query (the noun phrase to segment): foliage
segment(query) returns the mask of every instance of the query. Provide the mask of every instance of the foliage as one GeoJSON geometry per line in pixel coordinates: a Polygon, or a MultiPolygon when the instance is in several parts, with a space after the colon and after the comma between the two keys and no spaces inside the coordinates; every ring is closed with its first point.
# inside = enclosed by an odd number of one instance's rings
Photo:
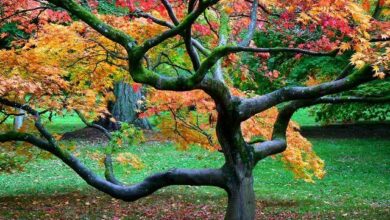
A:
{"type": "MultiPolygon", "coordinates": [[[[155,91],[149,93],[148,102],[148,110],[140,116],[144,117],[150,115],[159,115],[161,121],[158,125],[160,133],[160,140],[168,139],[177,143],[180,149],[188,149],[190,145],[198,145],[210,151],[221,150],[215,131],[217,115],[214,103],[204,92],[198,90],[191,92],[184,92],[180,93],[155,91]]],[[[315,154],[309,141],[299,134],[299,127],[295,122],[290,122],[287,132],[288,149],[282,153],[281,160],[285,163],[286,167],[292,171],[297,178],[301,178],[309,182],[313,182],[313,177],[321,178],[325,175],[324,166],[324,162],[315,154]]],[[[260,137],[263,141],[271,139],[273,128],[278,112],[276,108],[272,108],[253,117],[244,122],[241,126],[246,141],[250,142],[260,137]]],[[[237,89],[233,92],[243,95],[237,89]]]]}
{"type": "MultiPolygon", "coordinates": [[[[386,104],[380,104],[354,103],[352,104],[347,104],[339,105],[341,104],[328,105],[326,104],[317,106],[312,110],[316,117],[316,120],[325,123],[346,122],[369,121],[387,121],[390,117],[390,105],[385,103],[386,104]]],[[[385,97],[390,95],[390,82],[388,79],[383,81],[368,83],[370,84],[363,85],[349,92],[340,95],[348,95],[368,97],[385,97]]]]}

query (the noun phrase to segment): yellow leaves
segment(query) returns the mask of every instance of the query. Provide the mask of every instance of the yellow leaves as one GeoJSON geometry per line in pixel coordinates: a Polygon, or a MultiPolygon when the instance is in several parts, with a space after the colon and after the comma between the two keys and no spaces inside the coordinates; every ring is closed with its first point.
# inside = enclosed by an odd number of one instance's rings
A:
{"type": "Polygon", "coordinates": [[[373,76],[378,78],[383,79],[385,78],[385,73],[383,72],[375,72],[373,76]]]}
{"type": "MultiPolygon", "coordinates": [[[[313,152],[311,143],[299,133],[299,127],[295,122],[290,122],[287,131],[287,139],[288,147],[282,154],[281,159],[285,166],[294,173],[295,177],[300,178],[308,182],[314,182],[313,177],[321,178],[325,175],[324,166],[324,162],[313,152]]],[[[242,123],[241,127],[247,141],[253,137],[260,136],[264,137],[269,140],[272,136],[273,126],[278,114],[277,108],[272,108],[256,115],[252,118],[242,123]]]]}
{"type": "Polygon", "coordinates": [[[310,75],[309,74],[308,79],[305,83],[306,86],[312,86],[317,85],[322,82],[318,80],[317,80],[315,76],[310,75]]]}
{"type": "Polygon", "coordinates": [[[365,12],[359,5],[351,1],[350,0],[347,4],[347,8],[355,22],[359,23],[361,27],[362,26],[364,26],[366,28],[368,28],[370,26],[370,22],[371,16],[366,13],[365,12]]]}
{"type": "Polygon", "coordinates": [[[119,153],[117,157],[116,156],[116,161],[121,164],[124,165],[129,165],[136,169],[143,169],[144,167],[144,165],[140,159],[140,158],[135,155],[131,153],[125,152],[127,153],[119,153]]]}
{"type": "Polygon", "coordinates": [[[342,42],[339,47],[340,51],[343,52],[347,50],[351,49],[351,44],[347,42],[342,42]]]}
{"type": "Polygon", "coordinates": [[[356,67],[360,69],[361,68],[366,64],[365,60],[366,56],[362,53],[358,52],[354,54],[353,54],[351,58],[350,62],[356,66],[356,67]]]}
{"type": "Polygon", "coordinates": [[[306,23],[307,25],[309,21],[313,19],[304,12],[302,12],[299,14],[299,18],[296,20],[306,25],[306,23]]]}
{"type": "Polygon", "coordinates": [[[374,77],[381,78],[379,79],[383,79],[385,78],[385,74],[378,65],[374,65],[373,67],[374,73],[374,77]]]}

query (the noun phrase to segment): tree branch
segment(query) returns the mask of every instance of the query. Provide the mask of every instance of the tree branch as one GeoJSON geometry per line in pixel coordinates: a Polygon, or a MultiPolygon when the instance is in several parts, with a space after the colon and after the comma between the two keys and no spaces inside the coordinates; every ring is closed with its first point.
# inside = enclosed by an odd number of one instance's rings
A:
{"type": "Polygon", "coordinates": [[[297,99],[305,99],[316,98],[335,93],[347,90],[355,87],[361,84],[375,79],[372,75],[372,68],[368,65],[366,65],[345,78],[309,87],[288,87],[280,89],[262,96],[257,96],[253,98],[243,99],[239,107],[239,112],[241,120],[245,120],[254,115],[271,107],[283,102],[292,100],[297,99]]]}
{"type": "Polygon", "coordinates": [[[277,154],[282,152],[286,149],[287,145],[285,140],[281,139],[283,140],[275,140],[267,141],[259,143],[253,145],[255,154],[255,161],[258,161],[263,159],[269,156],[277,154]]]}
{"type": "Polygon", "coordinates": [[[172,37],[182,32],[195,22],[198,17],[210,6],[211,6],[215,4],[220,0],[204,0],[199,2],[198,7],[184,18],[183,21],[173,28],[158,35],[157,36],[150,39],[146,40],[142,46],[140,46],[135,55],[135,59],[141,57],[150,49],[159,44],[167,39],[172,37]]]}
{"type": "Polygon", "coordinates": [[[42,6],[40,7],[32,8],[23,10],[19,10],[15,11],[16,12],[6,17],[4,17],[0,19],[0,23],[1,23],[15,16],[25,13],[32,11],[39,10],[43,11],[48,9],[50,8],[42,6]]]}
{"type": "MultiPolygon", "coordinates": [[[[183,35],[186,49],[189,56],[191,60],[193,67],[193,68],[195,71],[199,69],[200,65],[200,60],[199,56],[197,52],[193,46],[192,41],[192,25],[191,23],[185,31],[183,35]]],[[[193,12],[195,6],[196,0],[190,0],[189,3],[188,8],[188,12],[189,14],[193,12]]]]}
{"type": "Polygon", "coordinates": [[[258,5],[258,0],[253,0],[252,5],[252,7],[250,17],[250,23],[248,27],[248,33],[246,33],[245,38],[237,45],[242,46],[248,46],[253,37],[256,28],[257,18],[257,10],[259,3],[258,5]]]}
{"type": "Polygon", "coordinates": [[[17,107],[22,109],[38,118],[35,125],[38,130],[48,141],[48,142],[42,140],[30,134],[11,131],[0,135],[0,142],[19,141],[28,142],[41,149],[49,152],[56,156],[71,168],[90,185],[101,191],[106,193],[117,199],[121,199],[125,201],[133,201],[151,194],[161,188],[172,185],[185,185],[214,186],[227,189],[225,177],[221,169],[173,169],[169,171],[153,175],[146,178],[143,182],[130,186],[123,186],[114,184],[101,178],[85,166],[75,157],[67,151],[60,148],[47,130],[39,123],[39,115],[36,110],[28,106],[13,102],[0,97],[0,103],[12,107],[17,107]]]}
{"type": "Polygon", "coordinates": [[[287,104],[280,110],[276,121],[274,125],[272,140],[252,145],[255,151],[255,156],[256,162],[267,157],[273,155],[283,152],[287,147],[286,133],[288,125],[293,115],[297,110],[301,108],[323,103],[339,104],[350,103],[389,103],[390,101],[390,95],[385,97],[377,97],[379,98],[369,97],[323,97],[316,99],[300,100],[292,101],[287,104]]]}
{"type": "Polygon", "coordinates": [[[90,185],[101,191],[111,195],[112,197],[126,201],[134,201],[138,199],[149,195],[161,188],[172,185],[179,185],[216,186],[226,189],[225,179],[221,169],[201,169],[197,170],[189,169],[173,169],[169,171],[150,176],[140,183],[130,186],[122,186],[114,184],[101,178],[94,173],[82,164],[78,159],[68,152],[61,149],[39,139],[30,134],[15,132],[9,132],[4,134],[0,134],[0,142],[18,141],[22,141],[30,143],[38,147],[55,155],[71,168],[90,185]]]}
{"type": "MultiPolygon", "coordinates": [[[[112,156],[111,156],[113,148],[111,146],[111,148],[108,153],[108,150],[106,153],[104,161],[105,169],[105,176],[106,180],[114,184],[119,185],[125,185],[119,181],[115,176],[113,168],[112,160],[112,156]]],[[[81,112],[76,109],[75,110],[75,111],[84,124],[89,127],[96,129],[100,131],[111,141],[112,139],[112,135],[103,127],[97,124],[89,122],[84,116],[81,112]]]]}
{"type": "Polygon", "coordinates": [[[168,0],[161,0],[162,3],[166,9],[171,20],[175,25],[178,25],[180,23],[175,14],[172,7],[169,2],[168,0]]]}
{"type": "Polygon", "coordinates": [[[68,11],[86,23],[101,34],[109,39],[122,45],[127,49],[131,49],[135,44],[135,40],[131,37],[122,31],[115,28],[100,20],[96,16],[73,0],[47,0],[51,3],[68,11]]]}
{"type": "Polygon", "coordinates": [[[382,0],[377,0],[377,3],[374,11],[372,15],[372,16],[374,19],[378,19],[382,11],[383,7],[383,5],[381,5],[381,3],[383,4],[384,1],[382,0]]]}
{"type": "MultiPolygon", "coordinates": [[[[175,27],[173,24],[163,20],[157,18],[147,13],[138,10],[131,14],[137,17],[141,17],[149,19],[153,22],[159,25],[167,27],[171,29],[175,27]]],[[[210,54],[210,51],[203,46],[200,42],[193,38],[191,38],[191,41],[194,46],[204,55],[206,56],[210,54]]],[[[180,35],[184,36],[183,35],[182,32],[180,35]]]]}

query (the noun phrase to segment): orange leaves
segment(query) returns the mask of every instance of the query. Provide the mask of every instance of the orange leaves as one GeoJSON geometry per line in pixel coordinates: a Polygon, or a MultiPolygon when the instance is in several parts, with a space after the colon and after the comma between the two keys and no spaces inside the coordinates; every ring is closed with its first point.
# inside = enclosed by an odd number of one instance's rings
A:
{"type": "Polygon", "coordinates": [[[346,42],[342,42],[339,47],[340,51],[343,52],[347,50],[351,49],[351,44],[346,42]]]}
{"type": "MultiPolygon", "coordinates": [[[[220,148],[215,131],[217,113],[211,98],[201,91],[196,90],[188,92],[153,91],[149,93],[148,104],[148,109],[145,114],[149,116],[154,115],[158,115],[160,119],[158,126],[160,133],[159,140],[170,140],[175,142],[179,145],[180,149],[187,149],[191,145],[196,144],[207,150],[216,150],[220,148]]],[[[321,178],[324,176],[324,163],[312,150],[310,142],[300,135],[298,125],[292,122],[290,122],[287,132],[288,149],[282,154],[281,159],[286,166],[288,168],[294,172],[295,176],[309,182],[313,181],[314,177],[321,178]]],[[[272,108],[264,112],[258,114],[242,123],[241,127],[245,140],[249,141],[256,138],[270,139],[273,131],[273,126],[278,114],[277,108],[272,108]]],[[[245,96],[244,93],[236,89],[232,89],[232,93],[237,96],[245,96]]]]}
{"type": "Polygon", "coordinates": [[[368,0],[363,0],[362,3],[362,7],[365,11],[369,13],[370,12],[371,4],[370,6],[370,1],[368,0]]]}
{"type": "MultiPolygon", "coordinates": [[[[299,127],[296,123],[291,121],[289,124],[287,131],[287,149],[282,153],[280,158],[287,168],[292,171],[297,178],[300,178],[308,182],[313,182],[314,177],[321,178],[325,175],[324,167],[324,163],[315,153],[312,149],[311,143],[299,133],[299,127]]],[[[277,108],[272,108],[264,112],[258,114],[242,123],[241,127],[246,140],[248,141],[255,137],[262,137],[268,140],[272,137],[273,127],[278,114],[277,108]]]]}
{"type": "Polygon", "coordinates": [[[176,111],[189,106],[196,106],[197,112],[202,113],[208,113],[215,109],[215,105],[211,98],[207,96],[204,92],[200,90],[196,90],[189,92],[158,91],[154,90],[149,92],[148,103],[148,108],[150,109],[145,112],[145,115],[148,115],[149,110],[150,110],[154,111],[150,114],[156,114],[157,112],[153,107],[158,105],[158,112],[160,112],[172,110],[176,111]]]}
{"type": "Polygon", "coordinates": [[[122,49],[102,36],[93,31],[84,24],[75,22],[68,26],[50,24],[44,25],[37,36],[29,40],[20,50],[0,50],[0,64],[2,68],[0,72],[1,83],[0,94],[12,100],[16,100],[24,104],[26,95],[31,96],[31,104],[39,103],[40,108],[45,108],[59,112],[65,109],[71,110],[75,108],[84,112],[91,117],[106,112],[107,101],[112,99],[112,90],[114,80],[127,80],[127,71],[120,65],[127,66],[127,61],[119,60],[114,57],[108,57],[105,48],[118,54],[125,53],[122,49]]]}
{"type": "Polygon", "coordinates": [[[197,90],[189,92],[154,91],[150,91],[147,103],[147,111],[142,114],[142,116],[160,115],[161,120],[158,125],[161,135],[160,140],[171,140],[177,143],[181,149],[188,149],[189,146],[193,144],[197,144],[208,150],[214,150],[219,149],[219,145],[217,143],[215,132],[213,128],[216,118],[215,105],[211,98],[206,95],[203,91],[197,90]]]}
{"type": "Polygon", "coordinates": [[[126,152],[124,153],[119,153],[115,158],[117,162],[123,165],[129,165],[138,170],[144,168],[144,165],[140,159],[135,155],[131,153],[126,152]]]}

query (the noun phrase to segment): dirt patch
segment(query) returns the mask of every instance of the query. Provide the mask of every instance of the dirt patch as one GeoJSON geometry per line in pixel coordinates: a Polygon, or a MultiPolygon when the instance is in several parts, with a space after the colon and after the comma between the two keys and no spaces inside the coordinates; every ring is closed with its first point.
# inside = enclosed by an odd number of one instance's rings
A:
{"type": "MultiPolygon", "coordinates": [[[[158,193],[141,199],[134,202],[126,202],[112,198],[100,192],[89,190],[86,192],[73,192],[64,194],[42,195],[29,195],[13,197],[0,197],[0,219],[91,219],[112,219],[116,220],[125,219],[150,220],[193,220],[197,219],[212,220],[222,220],[224,217],[227,201],[225,197],[221,196],[201,196],[194,194],[184,194],[168,192],[158,193]]],[[[361,209],[357,209],[339,212],[330,211],[308,212],[303,212],[296,211],[306,204],[295,201],[281,201],[275,200],[269,201],[257,200],[256,205],[256,219],[276,220],[295,219],[388,219],[390,213],[388,209],[372,209],[368,214],[368,210],[361,209]]]]}
{"type": "Polygon", "coordinates": [[[78,141],[97,142],[106,142],[109,140],[108,139],[102,132],[97,129],[88,127],[73,131],[64,133],[61,138],[61,140],[74,140],[78,141]]]}
{"type": "MultiPolygon", "coordinates": [[[[78,192],[57,195],[43,196],[32,195],[16,197],[0,197],[0,219],[118,219],[135,219],[144,220],[149,219],[168,220],[223,219],[225,214],[226,198],[213,196],[201,196],[164,193],[155,194],[151,196],[132,202],[124,202],[110,197],[100,192],[92,191],[87,194],[78,192]]],[[[310,214],[299,214],[288,210],[282,211],[266,211],[265,209],[269,206],[268,202],[261,201],[257,201],[256,206],[256,219],[314,219],[318,216],[310,214]]],[[[279,205],[275,204],[271,204],[271,208],[279,205]]]]}
{"type": "MultiPolygon", "coordinates": [[[[108,138],[100,131],[99,130],[94,128],[87,127],[75,131],[69,132],[64,133],[61,138],[61,140],[67,141],[71,141],[72,140],[85,142],[96,143],[104,143],[108,142],[108,138]]],[[[149,130],[143,130],[144,135],[146,142],[161,142],[161,140],[165,140],[161,137],[161,134],[155,131],[149,130]]]]}
{"type": "Polygon", "coordinates": [[[376,124],[344,124],[336,125],[314,126],[301,126],[301,133],[304,137],[313,138],[324,138],[328,139],[333,138],[348,138],[346,139],[352,138],[356,139],[361,138],[371,138],[390,139],[390,123],[380,123],[376,124]]]}
{"type": "MultiPolygon", "coordinates": [[[[327,139],[336,138],[343,138],[347,139],[351,138],[355,139],[364,138],[371,138],[390,139],[390,123],[384,123],[370,124],[341,124],[335,125],[313,126],[301,126],[301,133],[304,137],[313,138],[323,138],[327,139]]],[[[73,132],[68,132],[63,135],[61,140],[72,140],[90,142],[107,142],[108,140],[106,136],[103,133],[96,129],[87,127],[73,132]]],[[[144,130],[144,135],[147,142],[159,141],[163,140],[159,133],[149,130],[144,130]]]]}

